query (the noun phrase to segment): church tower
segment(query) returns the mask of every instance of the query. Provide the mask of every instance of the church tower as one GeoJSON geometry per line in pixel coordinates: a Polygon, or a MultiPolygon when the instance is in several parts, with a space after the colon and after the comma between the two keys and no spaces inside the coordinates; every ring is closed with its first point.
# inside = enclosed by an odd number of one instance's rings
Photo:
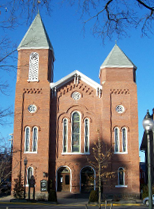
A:
{"type": "Polygon", "coordinates": [[[39,12],[35,18],[21,42],[18,48],[18,66],[16,88],[15,105],[14,128],[13,160],[12,171],[12,190],[15,184],[14,180],[19,174],[24,180],[24,184],[26,189],[28,190],[28,182],[31,176],[35,176],[35,186],[36,193],[40,191],[40,181],[43,179],[48,180],[49,150],[50,121],[50,82],[53,82],[53,69],[54,55],[53,48],[51,44],[45,28],[42,21],[39,12]],[[27,165],[24,165],[24,160],[27,159],[27,165]]]}
{"type": "MultiPolygon", "coordinates": [[[[117,45],[115,45],[103,63],[100,68],[100,82],[102,86],[102,111],[102,137],[107,143],[112,145],[113,149],[113,153],[111,166],[111,170],[117,172],[117,177],[114,183],[115,187],[112,189],[112,193],[121,194],[125,193],[130,193],[139,194],[139,159],[138,136],[138,115],[137,98],[136,71],[136,67],[124,53],[117,45]]],[[[103,191],[106,193],[107,191],[103,191]]]]}

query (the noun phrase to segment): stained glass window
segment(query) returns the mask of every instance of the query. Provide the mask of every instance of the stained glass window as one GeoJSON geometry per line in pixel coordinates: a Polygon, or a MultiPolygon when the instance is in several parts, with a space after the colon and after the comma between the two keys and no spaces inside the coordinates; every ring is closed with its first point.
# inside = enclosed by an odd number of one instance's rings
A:
{"type": "Polygon", "coordinates": [[[37,147],[38,133],[38,129],[39,128],[35,127],[33,129],[33,146],[32,151],[35,152],[37,151],[37,147]]]}
{"type": "Polygon", "coordinates": [[[29,151],[29,147],[30,135],[30,129],[31,128],[27,127],[25,129],[25,152],[29,151]]]}
{"type": "Polygon", "coordinates": [[[85,152],[89,152],[89,120],[87,119],[85,119],[85,152]]]}
{"type": "Polygon", "coordinates": [[[117,127],[114,129],[114,133],[115,145],[114,152],[119,152],[119,129],[117,127]]]}
{"type": "Polygon", "coordinates": [[[67,131],[68,128],[67,119],[64,119],[63,122],[63,152],[67,152],[67,137],[68,129],[67,131]]]}
{"type": "Polygon", "coordinates": [[[123,168],[119,168],[118,171],[118,185],[124,185],[125,184],[124,177],[124,169],[123,168]]]}
{"type": "Polygon", "coordinates": [[[80,116],[78,112],[74,112],[72,116],[72,152],[80,152],[80,116]]]}
{"type": "Polygon", "coordinates": [[[122,148],[123,152],[126,152],[127,150],[127,129],[126,128],[122,128],[122,148]]]}

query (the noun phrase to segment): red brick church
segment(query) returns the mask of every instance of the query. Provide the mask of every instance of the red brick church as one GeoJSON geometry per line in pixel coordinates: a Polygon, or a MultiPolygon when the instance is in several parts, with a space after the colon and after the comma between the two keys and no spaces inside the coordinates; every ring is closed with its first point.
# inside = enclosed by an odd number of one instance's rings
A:
{"type": "Polygon", "coordinates": [[[29,183],[29,179],[34,175],[36,196],[47,194],[48,188],[44,187],[42,182],[48,182],[47,187],[51,179],[55,191],[68,191],[72,193],[86,192],[97,187],[96,168],[87,162],[87,157],[93,160],[93,150],[94,144],[98,139],[98,134],[96,130],[99,130],[99,136],[102,143],[112,148],[113,153],[109,163],[109,171],[115,172],[114,180],[108,182],[108,187],[104,186],[102,181],[102,189],[104,194],[134,195],[139,195],[139,167],[138,122],[137,92],[136,77],[136,67],[118,46],[115,45],[103,63],[98,71],[100,82],[99,84],[77,70],[72,72],[68,75],[56,82],[53,81],[54,51],[39,13],[35,18],[21,42],[18,48],[18,67],[16,87],[14,127],[13,157],[12,174],[12,191],[16,182],[14,180],[20,174],[24,180],[24,185],[27,194],[29,183]],[[23,165],[26,158],[27,164],[23,165]]]}

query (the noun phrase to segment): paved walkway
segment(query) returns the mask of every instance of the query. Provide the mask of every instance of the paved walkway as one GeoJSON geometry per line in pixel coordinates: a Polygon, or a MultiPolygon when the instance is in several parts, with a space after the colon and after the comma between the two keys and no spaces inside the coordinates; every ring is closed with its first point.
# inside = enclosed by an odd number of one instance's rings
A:
{"type": "MultiPolygon", "coordinates": [[[[74,194],[67,192],[62,192],[64,193],[58,192],[57,193],[58,204],[61,204],[68,205],[68,206],[73,204],[74,205],[84,205],[88,204],[88,202],[89,194],[74,194]]],[[[118,202],[113,202],[114,205],[117,206],[125,205],[130,206],[139,206],[143,205],[142,202],[142,200],[122,200],[118,202]]],[[[0,197],[0,203],[5,202],[19,202],[28,203],[30,203],[25,200],[16,200],[10,195],[6,196],[0,197]]],[[[43,202],[44,203],[48,204],[47,200],[46,202],[43,202]]],[[[42,202],[37,202],[38,204],[42,202]]]]}

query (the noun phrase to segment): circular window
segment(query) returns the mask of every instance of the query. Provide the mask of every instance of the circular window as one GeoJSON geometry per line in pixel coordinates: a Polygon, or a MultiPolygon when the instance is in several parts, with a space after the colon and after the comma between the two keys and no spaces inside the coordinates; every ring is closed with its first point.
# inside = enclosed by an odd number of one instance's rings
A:
{"type": "Polygon", "coordinates": [[[72,98],[75,100],[79,100],[81,98],[81,94],[79,92],[76,92],[72,93],[72,98]]]}
{"type": "Polygon", "coordinates": [[[120,105],[116,106],[116,112],[121,113],[123,113],[125,110],[124,106],[120,105]]]}
{"type": "Polygon", "coordinates": [[[35,113],[37,109],[37,106],[33,104],[32,104],[28,106],[28,111],[31,113],[35,113]]]}

